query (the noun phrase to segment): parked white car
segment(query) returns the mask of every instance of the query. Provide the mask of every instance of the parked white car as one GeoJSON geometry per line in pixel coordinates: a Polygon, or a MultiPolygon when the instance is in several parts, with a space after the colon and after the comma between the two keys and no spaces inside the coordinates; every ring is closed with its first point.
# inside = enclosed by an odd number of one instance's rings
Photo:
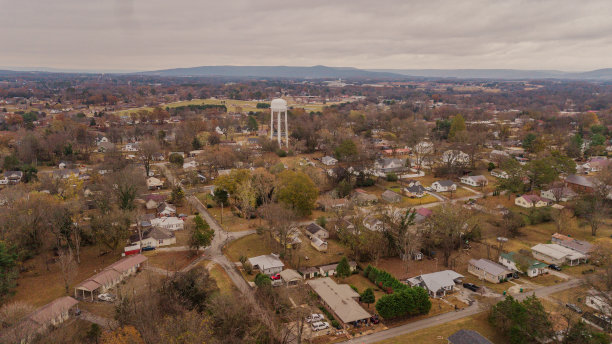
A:
{"type": "Polygon", "coordinates": [[[113,298],[111,294],[106,293],[98,295],[98,299],[102,301],[111,302],[113,301],[113,298]]]}
{"type": "Polygon", "coordinates": [[[306,322],[310,323],[311,322],[319,322],[323,320],[324,320],[324,316],[321,314],[312,314],[306,317],[306,322]]]}
{"type": "Polygon", "coordinates": [[[315,322],[311,324],[313,330],[316,331],[328,329],[330,326],[328,322],[315,322]]]}

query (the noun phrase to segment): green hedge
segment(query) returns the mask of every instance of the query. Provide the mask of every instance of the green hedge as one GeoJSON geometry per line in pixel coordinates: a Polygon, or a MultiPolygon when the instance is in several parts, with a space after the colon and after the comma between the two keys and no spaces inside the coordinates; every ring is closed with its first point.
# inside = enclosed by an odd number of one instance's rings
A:
{"type": "Polygon", "coordinates": [[[368,279],[388,293],[378,300],[375,307],[379,315],[385,319],[389,319],[406,316],[412,316],[426,314],[430,311],[432,305],[426,290],[420,287],[411,287],[401,282],[387,272],[368,265],[368,267],[364,270],[364,274],[368,279]]]}

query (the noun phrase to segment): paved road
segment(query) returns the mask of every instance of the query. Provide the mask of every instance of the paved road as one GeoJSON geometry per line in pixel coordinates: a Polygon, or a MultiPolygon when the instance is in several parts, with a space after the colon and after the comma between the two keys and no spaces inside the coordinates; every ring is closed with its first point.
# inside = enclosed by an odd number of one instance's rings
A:
{"type": "MultiPolygon", "coordinates": [[[[480,307],[478,303],[475,303],[470,306],[460,311],[454,312],[450,312],[429,318],[417,321],[376,333],[352,339],[341,343],[362,344],[367,344],[376,343],[381,341],[417,331],[423,329],[436,326],[477,314],[487,310],[480,307]]],[[[576,287],[584,282],[580,279],[574,279],[569,281],[562,283],[556,285],[538,288],[534,292],[530,293],[521,294],[514,296],[517,300],[522,300],[534,294],[540,298],[545,297],[551,294],[576,287]]]]}

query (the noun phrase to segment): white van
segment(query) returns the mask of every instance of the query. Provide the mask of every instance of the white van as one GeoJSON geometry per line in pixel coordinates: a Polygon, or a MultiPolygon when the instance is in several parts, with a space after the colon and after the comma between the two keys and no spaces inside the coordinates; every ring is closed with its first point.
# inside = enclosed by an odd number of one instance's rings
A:
{"type": "Polygon", "coordinates": [[[329,323],[327,322],[315,322],[311,324],[313,330],[316,331],[327,329],[330,327],[329,323]]]}

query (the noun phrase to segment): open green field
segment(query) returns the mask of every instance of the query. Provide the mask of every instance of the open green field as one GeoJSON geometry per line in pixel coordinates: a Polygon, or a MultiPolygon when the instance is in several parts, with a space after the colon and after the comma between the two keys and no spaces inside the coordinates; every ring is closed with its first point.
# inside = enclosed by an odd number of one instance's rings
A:
{"type": "MultiPolygon", "coordinates": [[[[256,101],[233,100],[229,99],[216,99],[210,98],[208,99],[196,99],[185,101],[174,102],[165,104],[159,104],[163,108],[168,107],[172,108],[181,106],[194,105],[200,105],[209,104],[220,105],[225,104],[229,112],[238,112],[238,110],[245,111],[262,111],[262,109],[257,109],[256,106],[258,102],[256,101]]],[[[326,104],[320,103],[305,104],[293,102],[289,99],[288,103],[289,107],[299,108],[303,108],[307,111],[321,111],[326,106],[332,105],[337,103],[330,103],[326,104]]],[[[122,115],[141,110],[146,110],[151,111],[154,107],[139,107],[137,108],[127,109],[115,112],[118,115],[122,115]]]]}

